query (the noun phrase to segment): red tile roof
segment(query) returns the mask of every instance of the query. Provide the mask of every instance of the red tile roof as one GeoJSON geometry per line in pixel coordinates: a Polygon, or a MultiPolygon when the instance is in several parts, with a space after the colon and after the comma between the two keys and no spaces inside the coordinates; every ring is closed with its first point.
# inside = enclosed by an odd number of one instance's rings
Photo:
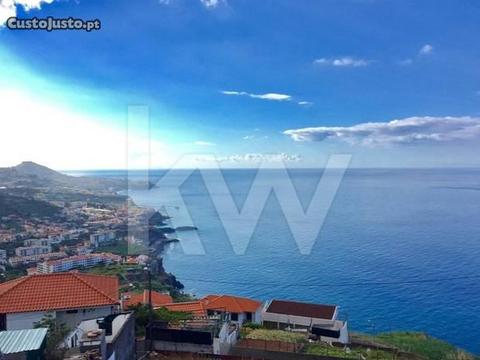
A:
{"type": "Polygon", "coordinates": [[[207,314],[206,310],[201,301],[193,301],[189,302],[183,302],[167,304],[162,305],[161,307],[164,307],[171,311],[192,313],[193,316],[197,318],[204,318],[208,315],[207,314]]]}
{"type": "Polygon", "coordinates": [[[234,296],[224,295],[208,295],[201,300],[207,310],[214,310],[232,313],[243,313],[248,312],[255,313],[259,307],[261,307],[262,303],[258,301],[246,298],[234,296]]]}
{"type": "MultiPolygon", "coordinates": [[[[144,290],[144,292],[139,294],[127,294],[125,297],[123,306],[125,310],[130,306],[141,304],[147,305],[149,301],[149,294],[148,290],[144,290]]],[[[162,305],[171,303],[174,301],[170,295],[164,294],[154,291],[152,291],[152,303],[153,307],[159,307],[162,305]]]]}
{"type": "Polygon", "coordinates": [[[78,272],[67,272],[65,273],[40,274],[27,276],[1,284],[0,285],[0,313],[13,313],[84,308],[114,305],[119,304],[118,297],[119,283],[116,277],[77,273],[78,272]]]}

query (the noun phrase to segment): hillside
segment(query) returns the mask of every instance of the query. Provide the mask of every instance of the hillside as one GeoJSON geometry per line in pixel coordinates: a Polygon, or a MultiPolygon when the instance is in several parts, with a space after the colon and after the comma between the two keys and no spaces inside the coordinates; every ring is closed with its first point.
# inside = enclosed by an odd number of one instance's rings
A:
{"type": "Polygon", "coordinates": [[[0,168],[0,216],[15,215],[22,219],[37,218],[50,219],[60,213],[61,209],[57,204],[75,202],[82,202],[119,205],[124,204],[127,198],[116,193],[119,189],[125,189],[125,181],[99,178],[79,177],[69,176],[32,162],[23,162],[17,166],[6,168],[0,168]]]}
{"type": "Polygon", "coordinates": [[[395,332],[391,333],[378,334],[375,339],[380,342],[393,346],[403,351],[412,353],[429,360],[443,359],[462,360],[479,360],[477,356],[470,354],[448,343],[423,333],[413,332],[395,332]]]}
{"type": "Polygon", "coordinates": [[[362,334],[351,334],[352,341],[359,344],[369,345],[370,349],[387,349],[389,348],[397,350],[397,354],[400,358],[434,360],[479,360],[480,358],[463,350],[458,348],[451,344],[421,332],[390,332],[388,333],[381,333],[375,336],[362,334]]]}
{"type": "Polygon", "coordinates": [[[71,189],[72,190],[107,191],[118,190],[125,188],[125,184],[122,180],[105,179],[85,177],[76,177],[65,175],[41,165],[31,162],[23,162],[15,167],[0,168],[0,187],[23,187],[59,190],[71,189]]]}
{"type": "MultiPolygon", "coordinates": [[[[308,341],[305,334],[279,330],[265,329],[258,325],[247,325],[242,328],[241,338],[245,339],[269,341],[279,341],[283,343],[294,343],[300,345],[299,358],[306,358],[304,355],[309,355],[313,360],[318,356],[330,359],[339,359],[388,360],[396,359],[401,360],[479,360],[476,356],[468,353],[448,343],[423,333],[413,332],[393,332],[371,335],[351,333],[351,344],[347,347],[329,345],[323,342],[308,341]]],[[[241,352],[236,354],[240,356],[241,352]]]]}
{"type": "Polygon", "coordinates": [[[33,199],[33,198],[17,196],[4,193],[4,190],[0,190],[0,217],[11,215],[17,215],[21,217],[36,217],[41,218],[50,217],[59,214],[60,208],[49,203],[49,202],[33,199]]]}

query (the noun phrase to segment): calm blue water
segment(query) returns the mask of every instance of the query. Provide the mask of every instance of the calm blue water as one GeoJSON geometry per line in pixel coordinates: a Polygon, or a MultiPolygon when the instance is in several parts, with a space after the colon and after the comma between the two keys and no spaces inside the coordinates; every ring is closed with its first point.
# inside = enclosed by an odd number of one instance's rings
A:
{"type": "MultiPolygon", "coordinates": [[[[397,330],[411,330],[424,331],[474,352],[480,353],[480,278],[404,284],[377,284],[428,279],[451,278],[480,275],[480,170],[348,170],[311,254],[300,255],[275,196],[270,197],[245,255],[235,255],[199,173],[194,173],[182,186],[181,191],[207,253],[203,256],[184,255],[178,245],[169,251],[165,259],[166,268],[184,283],[187,291],[199,295],[214,293],[236,294],[259,299],[282,298],[340,305],[344,317],[348,317],[350,328],[367,332],[397,330]]],[[[256,174],[254,170],[226,170],[224,176],[237,204],[241,206],[256,174]]],[[[321,175],[317,170],[296,170],[290,174],[303,205],[308,204],[321,175]]],[[[163,202],[154,192],[136,191],[132,195],[138,204],[160,208],[163,202]]],[[[88,175],[107,176],[123,176],[121,172],[92,172],[88,175]]],[[[177,234],[182,239],[188,240],[188,232],[177,234]]],[[[272,182],[277,174],[271,171],[272,182]]]]}

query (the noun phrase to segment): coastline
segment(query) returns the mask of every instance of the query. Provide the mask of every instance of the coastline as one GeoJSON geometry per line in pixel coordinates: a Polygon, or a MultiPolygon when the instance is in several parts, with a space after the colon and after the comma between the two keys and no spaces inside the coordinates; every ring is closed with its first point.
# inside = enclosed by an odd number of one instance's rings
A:
{"type": "MultiPolygon", "coordinates": [[[[202,226],[202,233],[209,239],[217,239],[212,245],[216,257],[221,254],[222,261],[228,263],[230,267],[225,267],[219,262],[201,258],[180,256],[175,256],[173,268],[170,259],[165,264],[168,272],[169,268],[175,269],[173,273],[177,272],[185,277],[185,290],[194,289],[194,293],[202,295],[222,292],[228,294],[237,294],[241,296],[250,296],[258,299],[290,296],[280,289],[276,290],[271,288],[264,289],[261,284],[265,279],[246,279],[245,283],[251,282],[250,286],[243,288],[237,285],[229,285],[230,282],[240,281],[235,271],[228,272],[219,277],[215,271],[221,269],[228,271],[235,269],[248,269],[240,258],[238,263],[231,255],[231,249],[224,245],[223,234],[212,233],[212,228],[219,227],[214,219],[210,221],[212,215],[207,207],[202,204],[200,217],[196,219],[202,226]],[[187,279],[207,279],[207,282],[195,283],[187,279]],[[196,269],[195,277],[192,273],[191,268],[196,269]],[[256,282],[261,282],[257,287],[256,282]],[[225,281],[226,283],[215,283],[225,281]]],[[[369,332],[368,325],[364,325],[371,316],[368,312],[361,309],[370,309],[378,313],[384,318],[382,327],[381,320],[376,323],[377,331],[389,331],[389,329],[407,329],[413,331],[425,331],[435,336],[473,351],[475,347],[468,346],[472,341],[463,337],[456,336],[436,325],[427,313],[409,312],[409,316],[405,318],[405,312],[408,307],[398,307],[399,301],[409,296],[404,293],[395,299],[387,297],[382,306],[376,307],[369,300],[373,294],[377,294],[377,289],[387,296],[397,294],[398,287],[383,286],[378,289],[342,288],[338,290],[323,287],[321,291],[303,291],[305,288],[298,288],[292,285],[290,295],[294,292],[298,299],[304,301],[315,301],[315,294],[319,294],[320,301],[333,301],[343,304],[343,302],[335,299],[347,296],[355,289],[356,296],[354,301],[348,301],[344,304],[349,310],[352,324],[357,324],[356,329],[369,332]]],[[[397,195],[407,191],[412,192],[411,199],[421,191],[422,196],[435,196],[441,206],[444,199],[449,199],[453,190],[445,187],[439,188],[435,186],[439,178],[448,185],[448,179],[456,180],[456,174],[448,178],[449,172],[445,173],[437,171],[427,174],[419,170],[414,172],[426,179],[422,187],[418,187],[416,183],[411,181],[416,179],[411,176],[411,171],[401,172],[396,170],[391,172],[386,170],[380,174],[376,171],[370,172],[361,170],[361,172],[354,172],[346,184],[359,185],[361,180],[366,177],[380,186],[376,188],[375,192],[392,194],[388,191],[392,187],[398,188],[397,195]],[[437,198],[445,192],[446,196],[437,198]]],[[[359,254],[353,257],[348,253],[342,255],[342,263],[336,263],[332,257],[333,265],[342,267],[359,259],[366,258],[381,267],[381,257],[371,258],[372,245],[381,252],[383,244],[388,244],[380,228],[379,232],[374,233],[370,232],[368,220],[358,217],[348,217],[350,224],[348,228],[337,226],[337,219],[341,224],[342,216],[332,217],[333,223],[330,227],[340,229],[336,231],[335,240],[341,235],[342,239],[338,244],[329,243],[321,248],[328,252],[335,250],[335,254],[340,254],[338,249],[356,245],[355,240],[364,235],[370,235],[364,242],[359,254]],[[360,232],[356,235],[347,231],[351,227],[360,232]]],[[[282,261],[282,267],[277,268],[282,277],[287,275],[287,270],[295,266],[298,274],[303,274],[314,266],[318,268],[318,273],[322,273],[324,269],[321,263],[315,262],[313,257],[302,258],[303,263],[299,263],[296,250],[285,249],[284,243],[273,249],[274,262],[282,261]]],[[[393,242],[393,250],[400,255],[409,254],[409,248],[414,245],[418,248],[419,235],[413,232],[417,227],[413,226],[411,231],[401,224],[397,224],[395,228],[408,235],[402,236],[403,241],[396,241],[395,233],[388,237],[393,242]]],[[[355,207],[367,211],[366,215],[373,216],[364,207],[363,198],[369,198],[373,203],[372,209],[378,209],[387,199],[397,203],[396,195],[374,196],[368,192],[370,188],[366,188],[359,198],[359,192],[352,195],[356,196],[355,207]]],[[[332,209],[339,215],[352,208],[350,197],[345,197],[345,193],[350,196],[348,185],[342,192],[341,197],[336,201],[340,203],[337,209],[332,209]]],[[[263,269],[271,265],[255,255],[255,251],[251,251],[247,256],[263,269]]],[[[428,300],[428,294],[436,289],[432,286],[427,285],[425,291],[420,292],[418,301],[422,304],[423,299],[428,300]]],[[[397,278],[409,278],[410,273],[397,268],[399,264],[395,262],[388,265],[398,270],[397,278]]],[[[391,215],[387,213],[383,221],[395,220],[403,214],[397,211],[404,208],[399,208],[391,215]]],[[[312,278],[320,283],[335,283],[337,277],[323,279],[322,276],[312,278]]],[[[456,212],[458,202],[454,202],[449,205],[447,216],[456,212]]],[[[421,204],[407,204],[415,207],[422,214],[423,209],[428,202],[421,204]]],[[[450,262],[446,261],[440,256],[437,260],[442,262],[442,268],[449,269],[450,262]]],[[[283,281],[288,285],[296,281],[290,277],[285,277],[283,281]]],[[[475,199],[475,193],[463,201],[468,203],[475,199]]],[[[276,233],[268,233],[271,241],[279,241],[270,234],[276,235],[276,233]]],[[[275,226],[284,234],[284,230],[281,223],[275,226]]],[[[462,197],[469,195],[463,192],[455,192],[458,196],[462,197]]],[[[425,232],[431,230],[422,223],[421,225],[425,232]]],[[[355,266],[364,268],[367,263],[363,262],[355,266]]],[[[451,273],[460,276],[463,274],[454,271],[451,273]]],[[[418,255],[423,256],[426,252],[420,251],[418,255]]],[[[198,202],[205,203],[200,196],[198,202]]],[[[447,235],[452,227],[448,227],[446,233],[447,235]]],[[[449,303],[450,299],[444,298],[445,302],[449,303]]],[[[195,211],[195,204],[193,204],[192,210],[195,211]]],[[[149,204],[153,203],[145,197],[149,204]]],[[[326,232],[330,231],[327,224],[326,232]]],[[[142,195],[138,203],[142,202],[142,195]]],[[[308,282],[301,278],[303,283],[308,282]]],[[[425,247],[431,243],[426,242],[425,247]]],[[[430,211],[426,207],[424,211],[430,211]]],[[[406,257],[407,265],[410,265],[406,257]]],[[[411,264],[412,267],[419,264],[411,264]]],[[[463,301],[460,297],[457,301],[463,301]]],[[[439,241],[444,238],[440,236],[439,241]]],[[[160,256],[164,254],[159,251],[160,256]]]]}

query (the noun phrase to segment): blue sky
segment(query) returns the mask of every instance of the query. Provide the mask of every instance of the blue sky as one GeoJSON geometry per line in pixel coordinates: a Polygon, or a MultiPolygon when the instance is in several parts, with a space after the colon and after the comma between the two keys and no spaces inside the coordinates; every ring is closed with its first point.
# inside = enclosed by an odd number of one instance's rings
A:
{"type": "Polygon", "coordinates": [[[353,165],[361,167],[406,166],[477,166],[480,134],[480,46],[477,38],[480,31],[480,3],[472,0],[417,1],[401,0],[263,0],[168,0],[122,1],[64,0],[43,2],[39,0],[0,0],[0,17],[13,12],[19,17],[71,17],[101,20],[102,29],[88,33],[81,31],[14,31],[0,27],[0,91],[7,105],[0,113],[3,129],[2,165],[11,165],[20,160],[35,160],[57,168],[124,168],[123,145],[118,144],[125,129],[126,110],[129,105],[147,105],[150,109],[154,147],[159,153],[152,165],[164,167],[184,153],[213,153],[228,165],[250,166],[250,159],[285,160],[293,165],[312,166],[324,163],[330,153],[350,153],[354,155],[353,165]],[[32,127],[30,134],[18,131],[32,127]]]}

